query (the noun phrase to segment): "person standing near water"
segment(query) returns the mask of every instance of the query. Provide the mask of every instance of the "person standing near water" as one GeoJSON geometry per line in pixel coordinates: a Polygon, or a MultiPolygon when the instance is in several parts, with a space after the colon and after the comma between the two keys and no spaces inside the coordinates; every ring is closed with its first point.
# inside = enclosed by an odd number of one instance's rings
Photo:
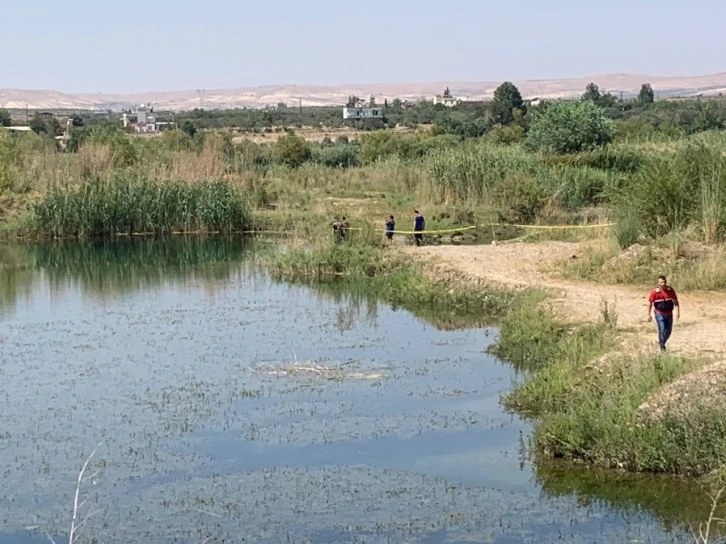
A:
{"type": "Polygon", "coordinates": [[[333,233],[334,241],[338,243],[341,239],[341,222],[338,216],[336,216],[332,224],[333,233]]]}
{"type": "Polygon", "coordinates": [[[677,295],[675,291],[671,286],[667,284],[667,279],[664,275],[658,276],[658,285],[649,293],[648,321],[651,321],[654,314],[658,330],[658,339],[661,352],[666,352],[666,344],[671,335],[673,324],[673,313],[675,308],[675,315],[676,319],[680,319],[680,307],[677,295]]]}
{"type": "Polygon", "coordinates": [[[414,240],[416,245],[419,246],[423,244],[423,234],[421,232],[425,230],[425,221],[424,216],[420,214],[418,210],[414,210],[413,226],[414,234],[414,240]]]}
{"type": "Polygon", "coordinates": [[[390,215],[388,219],[385,222],[385,236],[389,243],[391,243],[393,239],[395,227],[395,223],[394,216],[390,215]]]}

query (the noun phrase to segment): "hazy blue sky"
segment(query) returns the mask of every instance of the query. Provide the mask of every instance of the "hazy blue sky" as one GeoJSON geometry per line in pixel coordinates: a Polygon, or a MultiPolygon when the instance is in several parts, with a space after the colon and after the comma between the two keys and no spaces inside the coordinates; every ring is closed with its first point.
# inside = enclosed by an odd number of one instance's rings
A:
{"type": "Polygon", "coordinates": [[[726,0],[434,0],[370,2],[270,0],[250,2],[242,0],[2,0],[0,87],[47,88],[71,92],[116,92],[232,87],[284,83],[312,84],[525,79],[562,77],[626,71],[660,75],[694,75],[726,71],[726,0]]]}

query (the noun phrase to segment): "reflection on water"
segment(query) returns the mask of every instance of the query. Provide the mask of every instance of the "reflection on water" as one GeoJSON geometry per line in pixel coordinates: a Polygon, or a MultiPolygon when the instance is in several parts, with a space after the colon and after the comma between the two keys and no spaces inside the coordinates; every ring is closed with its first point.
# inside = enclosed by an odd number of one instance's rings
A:
{"type": "Polygon", "coordinates": [[[76,242],[60,242],[32,245],[0,244],[0,280],[2,287],[0,294],[0,310],[5,315],[12,312],[19,300],[26,300],[42,288],[49,288],[51,296],[75,288],[90,296],[103,297],[142,290],[153,290],[168,285],[177,285],[200,278],[208,288],[213,289],[217,281],[227,279],[233,271],[239,269],[241,260],[249,245],[239,239],[224,238],[175,237],[162,240],[139,237],[131,239],[76,242]]]}
{"type": "Polygon", "coordinates": [[[437,314],[425,308],[402,311],[376,301],[361,285],[312,289],[273,282],[248,262],[253,248],[240,239],[176,238],[0,247],[2,321],[0,325],[3,426],[0,430],[0,471],[4,476],[0,508],[0,542],[39,542],[66,532],[77,469],[94,445],[104,440],[93,468],[101,471],[97,481],[88,483],[89,509],[100,512],[88,523],[87,534],[104,542],[201,542],[205,541],[294,542],[668,542],[684,540],[683,525],[708,515],[707,498],[692,484],[659,478],[628,477],[566,465],[528,461],[523,452],[529,425],[500,410],[499,395],[510,388],[513,369],[485,354],[495,330],[448,330],[450,324],[428,320],[437,314]]]}

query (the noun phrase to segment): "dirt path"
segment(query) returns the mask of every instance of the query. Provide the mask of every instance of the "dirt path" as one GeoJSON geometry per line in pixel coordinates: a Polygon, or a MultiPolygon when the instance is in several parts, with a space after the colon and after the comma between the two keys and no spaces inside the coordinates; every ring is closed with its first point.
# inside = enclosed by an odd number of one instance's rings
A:
{"type": "MultiPolygon", "coordinates": [[[[424,259],[432,265],[454,269],[471,277],[509,286],[534,286],[546,289],[551,296],[550,301],[560,317],[573,322],[594,321],[600,319],[602,297],[614,304],[618,317],[618,329],[622,331],[626,348],[641,351],[653,351],[657,350],[655,325],[646,321],[647,289],[563,280],[546,270],[557,261],[582,254],[581,246],[576,243],[554,242],[540,242],[474,246],[430,246],[419,248],[406,248],[405,251],[424,259]]],[[[726,353],[726,292],[709,293],[679,293],[683,318],[676,323],[669,348],[673,353],[704,354],[713,355],[726,353]]]]}

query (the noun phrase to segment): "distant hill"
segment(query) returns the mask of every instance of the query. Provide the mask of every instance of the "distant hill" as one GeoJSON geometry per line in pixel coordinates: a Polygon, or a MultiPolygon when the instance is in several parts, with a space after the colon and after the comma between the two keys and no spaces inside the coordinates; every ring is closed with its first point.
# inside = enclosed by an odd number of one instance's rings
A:
{"type": "MultiPolygon", "coordinates": [[[[422,83],[357,84],[343,85],[295,85],[261,86],[244,88],[173,91],[160,91],[126,94],[72,94],[49,90],[0,89],[0,107],[11,109],[112,109],[116,110],[150,102],[159,109],[174,110],[188,110],[198,107],[217,109],[248,107],[254,108],[283,102],[291,106],[301,103],[308,106],[343,105],[351,94],[365,99],[373,95],[380,101],[396,98],[415,100],[421,97],[430,98],[448,86],[454,96],[467,100],[490,99],[499,82],[490,81],[468,82],[441,82],[422,83]]],[[[604,91],[631,96],[638,92],[642,83],[649,82],[660,97],[676,96],[713,95],[726,91],[726,72],[704,76],[660,77],[629,73],[594,75],[579,78],[514,81],[526,98],[565,98],[580,95],[589,82],[595,82],[604,91]]]]}

